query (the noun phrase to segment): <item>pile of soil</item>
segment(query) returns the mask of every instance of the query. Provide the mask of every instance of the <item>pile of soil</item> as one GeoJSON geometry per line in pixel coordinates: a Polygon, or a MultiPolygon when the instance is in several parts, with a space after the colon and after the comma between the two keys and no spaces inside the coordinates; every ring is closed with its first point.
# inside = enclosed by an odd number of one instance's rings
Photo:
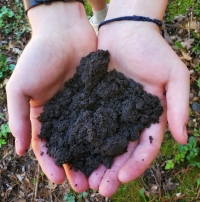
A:
{"type": "Polygon", "coordinates": [[[108,73],[109,55],[108,51],[99,50],[91,53],[82,59],[73,78],[66,82],[63,89],[55,95],[53,99],[46,103],[44,107],[44,111],[38,118],[42,125],[41,131],[38,137],[46,140],[47,153],[54,158],[57,165],[61,165],[65,163],[69,164],[74,170],[80,170],[88,177],[100,164],[104,164],[107,168],[111,167],[114,157],[126,152],[129,141],[135,141],[139,139],[139,134],[144,128],[148,128],[153,123],[159,123],[159,117],[162,113],[163,109],[158,98],[144,91],[142,86],[131,79],[126,78],[123,74],[114,70],[108,73]]]}

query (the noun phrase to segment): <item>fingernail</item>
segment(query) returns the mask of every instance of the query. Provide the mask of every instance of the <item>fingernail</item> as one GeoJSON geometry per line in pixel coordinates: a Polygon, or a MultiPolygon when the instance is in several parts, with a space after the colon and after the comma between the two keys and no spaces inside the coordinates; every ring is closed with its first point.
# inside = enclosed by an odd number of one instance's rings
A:
{"type": "Polygon", "coordinates": [[[187,139],[188,137],[186,126],[183,126],[182,129],[183,134],[187,139]]]}

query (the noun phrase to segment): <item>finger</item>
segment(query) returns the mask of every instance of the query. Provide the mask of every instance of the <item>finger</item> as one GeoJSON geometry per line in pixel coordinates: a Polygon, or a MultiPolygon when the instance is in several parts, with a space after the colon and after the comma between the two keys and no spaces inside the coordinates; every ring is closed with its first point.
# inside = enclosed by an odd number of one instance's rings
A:
{"type": "Polygon", "coordinates": [[[177,73],[171,73],[172,76],[171,76],[166,88],[167,94],[166,92],[167,108],[167,117],[170,129],[172,134],[176,141],[180,143],[181,144],[186,144],[187,142],[187,134],[186,125],[188,121],[189,115],[189,91],[190,93],[189,86],[189,73],[187,69],[184,64],[181,64],[182,70],[177,73]]]}
{"type": "Polygon", "coordinates": [[[13,135],[15,138],[15,143],[16,153],[19,155],[23,155],[28,149],[30,145],[31,139],[31,131],[30,112],[29,97],[24,94],[22,89],[18,85],[11,83],[13,81],[9,81],[6,87],[7,95],[8,110],[9,116],[9,126],[13,135]]]}
{"type": "Polygon", "coordinates": [[[65,170],[65,172],[69,181],[70,184],[73,190],[75,190],[75,191],[80,193],[83,192],[88,189],[89,186],[87,177],[80,171],[75,171],[71,168],[70,167],[69,165],[65,164],[63,166],[65,170]]]}
{"type": "Polygon", "coordinates": [[[99,188],[99,186],[107,169],[104,165],[100,165],[95,171],[94,170],[90,176],[89,175],[88,181],[90,188],[94,190],[98,190],[99,188]]]}
{"type": "Polygon", "coordinates": [[[57,184],[60,184],[65,180],[66,176],[66,175],[62,166],[58,166],[54,163],[54,159],[47,154],[47,149],[45,145],[46,142],[38,137],[38,135],[40,132],[41,127],[41,123],[37,119],[40,114],[42,111],[42,107],[37,107],[35,108],[31,107],[31,113],[32,133],[32,144],[33,150],[43,171],[49,179],[53,182],[57,184]]]}
{"type": "Polygon", "coordinates": [[[160,118],[160,123],[158,124],[154,124],[149,128],[144,130],[141,134],[139,143],[132,155],[129,159],[123,166],[120,170],[118,176],[119,180],[123,183],[127,183],[135,179],[144,173],[144,172],[149,166],[152,163],[159,151],[163,138],[166,125],[166,122],[165,111],[160,118]],[[150,136],[152,137],[152,138],[150,142],[150,136]]]}
{"type": "Polygon", "coordinates": [[[138,143],[137,141],[133,142],[130,142],[127,149],[127,152],[115,158],[115,159],[110,169],[107,169],[107,170],[100,184],[99,189],[100,194],[101,194],[106,197],[110,197],[111,196],[116,192],[119,187],[121,182],[120,181],[118,178],[118,173],[120,169],[124,164],[130,157],[135,149],[138,143]]]}

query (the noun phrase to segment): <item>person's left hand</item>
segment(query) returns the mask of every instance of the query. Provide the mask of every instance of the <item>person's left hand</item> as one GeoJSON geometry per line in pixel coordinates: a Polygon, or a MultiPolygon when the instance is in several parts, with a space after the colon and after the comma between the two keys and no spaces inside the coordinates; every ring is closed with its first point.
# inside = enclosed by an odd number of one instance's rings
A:
{"type": "Polygon", "coordinates": [[[115,69],[130,78],[143,85],[144,90],[159,97],[164,110],[160,118],[159,124],[154,124],[149,128],[145,129],[140,135],[139,141],[134,142],[130,142],[127,152],[120,156],[116,157],[110,169],[106,169],[106,167],[102,165],[90,175],[89,179],[89,184],[92,189],[98,190],[103,195],[108,197],[113,195],[117,190],[121,183],[126,183],[131,181],[143,174],[155,158],[159,151],[163,138],[167,120],[172,134],[176,141],[184,145],[187,141],[187,132],[185,126],[188,120],[189,104],[189,73],[186,67],[175,53],[162,37],[156,24],[145,22],[130,22],[124,21],[122,22],[114,22],[103,26],[100,30],[98,40],[98,49],[109,50],[110,56],[109,70],[115,69]],[[153,140],[151,144],[148,136],[152,136],[153,140]]]}

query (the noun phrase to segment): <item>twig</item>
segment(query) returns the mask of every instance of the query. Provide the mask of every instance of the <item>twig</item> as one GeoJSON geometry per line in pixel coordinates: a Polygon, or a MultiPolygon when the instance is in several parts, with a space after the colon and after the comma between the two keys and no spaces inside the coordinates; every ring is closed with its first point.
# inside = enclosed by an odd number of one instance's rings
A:
{"type": "Polygon", "coordinates": [[[188,39],[190,39],[190,22],[188,22],[188,39]]]}
{"type": "Polygon", "coordinates": [[[54,202],[53,201],[51,190],[49,190],[50,198],[50,202],[54,202]]]}
{"type": "Polygon", "coordinates": [[[34,197],[35,201],[37,196],[38,190],[39,178],[40,168],[39,164],[38,162],[37,173],[35,186],[34,197]]]}

